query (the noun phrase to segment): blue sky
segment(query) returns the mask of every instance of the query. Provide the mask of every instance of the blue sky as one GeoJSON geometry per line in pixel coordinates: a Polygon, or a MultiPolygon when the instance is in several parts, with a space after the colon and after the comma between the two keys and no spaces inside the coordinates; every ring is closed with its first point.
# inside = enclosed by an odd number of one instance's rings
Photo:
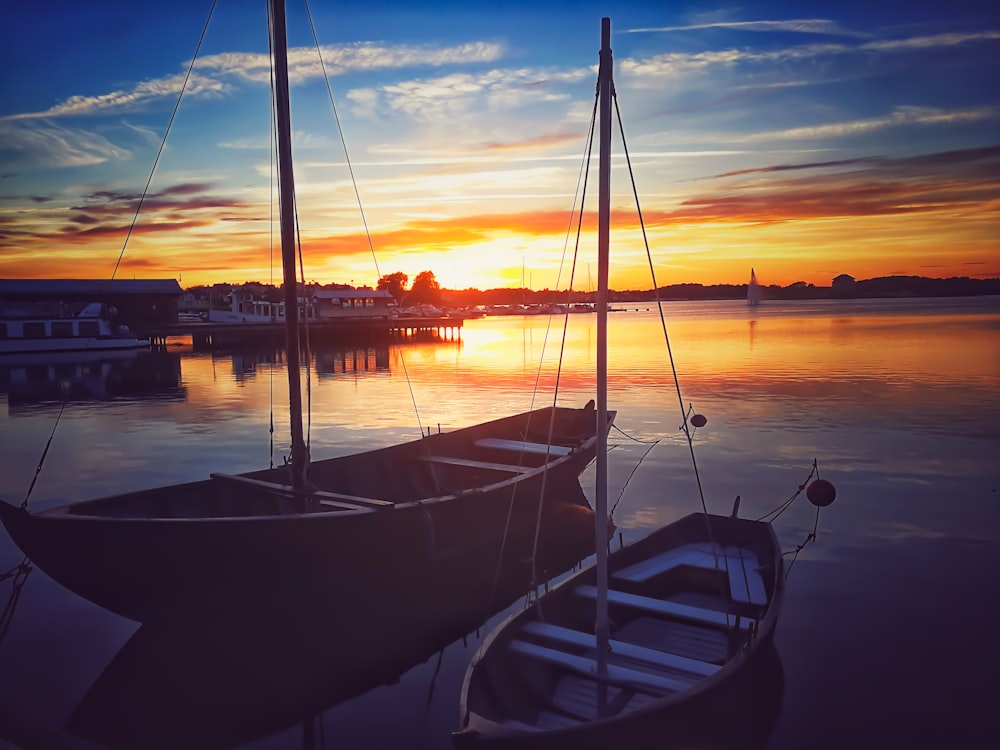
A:
{"type": "MultiPolygon", "coordinates": [[[[566,271],[559,271],[593,99],[600,16],[612,17],[616,87],[660,282],[742,283],[753,265],[764,283],[825,283],[841,272],[861,278],[889,274],[999,276],[1000,11],[982,3],[692,3],[405,2],[313,3],[310,7],[365,214],[362,220],[302,2],[288,2],[296,177],[308,279],[374,284],[380,273],[433,271],[446,287],[520,285],[523,267],[530,268],[533,287],[566,286],[566,271]]],[[[104,277],[112,271],[212,3],[16,2],[4,1],[0,41],[0,277],[104,277]]],[[[272,270],[265,4],[219,0],[119,273],[139,277],[182,277],[183,284],[268,279],[272,270]]],[[[623,160],[617,159],[614,177],[615,229],[622,231],[611,284],[619,289],[650,286],[623,160]]]]}

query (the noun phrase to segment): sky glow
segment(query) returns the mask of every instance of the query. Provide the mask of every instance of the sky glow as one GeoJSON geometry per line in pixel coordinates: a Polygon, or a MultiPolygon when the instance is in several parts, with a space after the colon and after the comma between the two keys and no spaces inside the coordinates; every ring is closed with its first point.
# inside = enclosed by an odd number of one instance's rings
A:
{"type": "MultiPolygon", "coordinates": [[[[307,280],[374,285],[381,273],[433,271],[444,288],[567,287],[576,232],[572,216],[593,104],[601,15],[611,12],[616,89],[658,283],[745,283],[753,266],[762,284],[827,283],[837,274],[999,277],[1000,267],[1000,11],[982,3],[764,3],[747,6],[695,2],[533,3],[422,2],[310,3],[321,62],[303,3],[288,0],[288,17],[297,198],[307,280]],[[323,74],[332,88],[343,139],[332,110],[323,74]]],[[[280,278],[269,134],[269,71],[264,3],[219,0],[194,66],[190,65],[212,2],[179,0],[166,12],[146,4],[45,2],[8,4],[0,40],[0,278],[110,278],[189,67],[190,78],[119,268],[118,278],[179,278],[184,285],[280,278]]],[[[612,288],[647,289],[652,285],[620,139],[616,132],[613,189],[612,288]]],[[[595,253],[596,146],[573,288],[586,289],[595,253]]]]}

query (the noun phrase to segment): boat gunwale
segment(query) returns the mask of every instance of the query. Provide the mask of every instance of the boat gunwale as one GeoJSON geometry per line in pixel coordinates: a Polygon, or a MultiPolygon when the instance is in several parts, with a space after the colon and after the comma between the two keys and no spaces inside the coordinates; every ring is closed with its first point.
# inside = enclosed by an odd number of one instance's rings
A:
{"type": "MultiPolygon", "coordinates": [[[[563,455],[549,454],[550,460],[536,467],[526,467],[522,473],[509,476],[496,482],[472,487],[462,491],[393,503],[389,506],[348,508],[291,513],[238,515],[224,514],[193,517],[150,516],[146,517],[123,516],[110,513],[84,513],[88,506],[127,504],[152,493],[183,491],[197,488],[203,490],[214,484],[223,483],[228,479],[211,477],[190,482],[142,489],[64,504],[29,513],[30,519],[52,521],[70,518],[76,521],[95,521],[130,523],[157,523],[161,522],[182,523],[224,522],[243,523],[258,521],[294,521],[304,519],[341,518],[349,516],[419,508],[482,494],[492,493],[536,479],[540,473],[553,471],[589,452],[598,438],[595,434],[570,447],[570,452],[563,455]]],[[[387,451],[400,450],[406,445],[420,445],[420,438],[410,443],[380,448],[362,453],[330,458],[323,461],[334,461],[387,451]]],[[[294,492],[292,485],[282,485],[282,489],[273,491],[275,495],[288,495],[307,500],[316,497],[308,491],[294,492]]],[[[250,472],[233,476],[251,478],[246,475],[259,472],[250,472]]],[[[266,494],[268,490],[261,488],[255,491],[266,494]]]]}

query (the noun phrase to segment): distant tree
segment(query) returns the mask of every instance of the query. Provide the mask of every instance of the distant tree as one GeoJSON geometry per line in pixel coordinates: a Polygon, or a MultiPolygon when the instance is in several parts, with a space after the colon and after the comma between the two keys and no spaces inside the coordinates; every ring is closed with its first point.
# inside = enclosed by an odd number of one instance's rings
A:
{"type": "Polygon", "coordinates": [[[441,295],[441,288],[432,271],[423,271],[416,276],[407,299],[410,302],[414,304],[436,304],[440,303],[441,295]]]}
{"type": "Polygon", "coordinates": [[[396,272],[380,277],[377,286],[378,290],[388,291],[395,299],[397,303],[401,300],[405,292],[406,285],[409,279],[407,274],[400,272],[396,272]]]}

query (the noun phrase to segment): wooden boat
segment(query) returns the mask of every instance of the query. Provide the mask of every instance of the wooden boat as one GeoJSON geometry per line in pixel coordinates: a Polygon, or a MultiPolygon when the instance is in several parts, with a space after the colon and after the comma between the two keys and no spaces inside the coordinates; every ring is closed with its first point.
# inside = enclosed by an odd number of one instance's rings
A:
{"type": "Polygon", "coordinates": [[[14,542],[37,566],[68,589],[116,613],[142,622],[175,608],[289,585],[331,590],[369,585],[376,579],[476,547],[499,549],[511,508],[510,529],[515,538],[531,540],[543,487],[552,504],[584,502],[571,490],[596,450],[593,409],[546,408],[377,450],[311,463],[309,488],[298,490],[289,482],[286,467],[235,475],[217,474],[205,480],[106,497],[35,512],[0,503],[0,516],[14,542]],[[545,444],[522,439],[544,430],[552,419],[555,423],[552,442],[545,444]]]}
{"type": "Polygon", "coordinates": [[[610,623],[602,674],[596,635],[597,571],[592,566],[554,587],[533,607],[517,613],[490,634],[466,674],[462,690],[460,743],[564,739],[569,746],[610,741],[627,724],[664,720],[665,712],[683,713],[692,701],[705,699],[745,668],[772,638],[783,596],[784,571],[780,549],[770,524],[732,517],[694,513],[610,554],[607,596],[610,623]],[[603,711],[597,710],[603,689],[603,711]]]}
{"type": "Polygon", "coordinates": [[[237,475],[218,473],[206,480],[85,501],[37,512],[0,503],[0,518],[14,541],[32,562],[69,590],[124,616],[142,621],[180,607],[269,587],[300,586],[326,591],[370,585],[374,581],[461,551],[505,543],[505,534],[531,536],[541,503],[576,502],[569,487],[595,455],[597,424],[593,404],[578,408],[552,406],[374,451],[312,463],[303,437],[294,194],[288,97],[287,54],[283,1],[272,0],[271,19],[278,160],[291,449],[287,466],[237,475]]]}
{"type": "MultiPolygon", "coordinates": [[[[607,539],[607,440],[602,418],[607,412],[607,323],[612,67],[609,18],[603,19],[598,89],[600,120],[597,379],[598,442],[595,492],[596,562],[539,597],[532,606],[508,618],[489,635],[466,672],[460,696],[460,728],[454,737],[459,745],[493,744],[519,746],[611,747],[621,744],[622,732],[672,711],[683,712],[742,673],[772,638],[782,602],[784,571],[780,547],[770,523],[698,512],[684,518],[609,554],[607,539]]],[[[704,424],[691,416],[692,425],[704,424]]]]}

